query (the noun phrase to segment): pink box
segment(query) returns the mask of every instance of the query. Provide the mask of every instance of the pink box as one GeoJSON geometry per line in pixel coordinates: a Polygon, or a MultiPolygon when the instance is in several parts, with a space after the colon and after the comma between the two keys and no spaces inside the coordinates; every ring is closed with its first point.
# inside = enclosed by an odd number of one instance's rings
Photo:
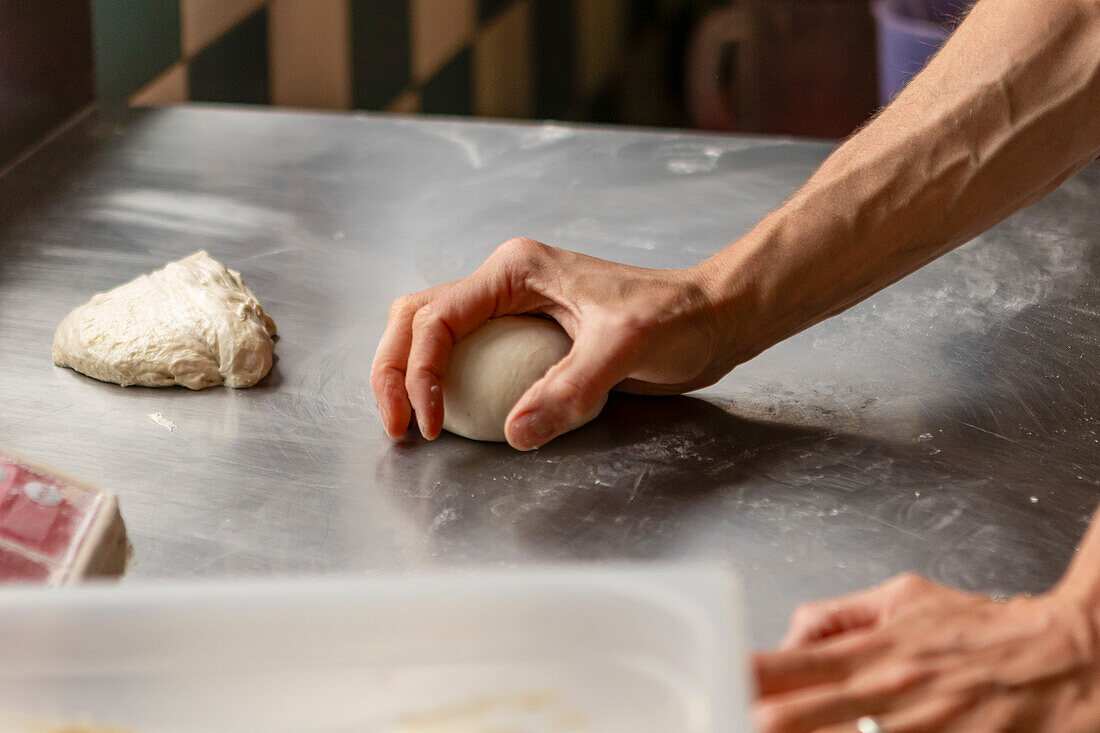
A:
{"type": "Polygon", "coordinates": [[[116,575],[122,572],[128,552],[124,526],[113,494],[21,458],[0,453],[0,548],[6,555],[0,563],[0,580],[44,580],[53,584],[63,584],[89,575],[116,575]]]}
{"type": "Polygon", "coordinates": [[[100,499],[101,493],[88,488],[58,480],[56,476],[47,475],[12,463],[0,463],[5,473],[12,474],[6,493],[0,495],[0,537],[55,562],[64,563],[72,547],[78,544],[88,529],[89,522],[100,499]]]}
{"type": "Polygon", "coordinates": [[[0,582],[30,582],[43,583],[49,581],[54,569],[44,562],[32,559],[16,552],[0,547],[0,582]]]}

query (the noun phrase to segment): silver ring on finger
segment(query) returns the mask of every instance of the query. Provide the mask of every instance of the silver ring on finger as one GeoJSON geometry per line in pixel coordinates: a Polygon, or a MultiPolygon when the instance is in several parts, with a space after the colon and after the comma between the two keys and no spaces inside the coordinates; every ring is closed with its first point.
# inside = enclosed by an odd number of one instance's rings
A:
{"type": "Polygon", "coordinates": [[[856,722],[856,726],[858,733],[886,733],[885,729],[880,724],[874,717],[868,716],[862,716],[856,722]]]}

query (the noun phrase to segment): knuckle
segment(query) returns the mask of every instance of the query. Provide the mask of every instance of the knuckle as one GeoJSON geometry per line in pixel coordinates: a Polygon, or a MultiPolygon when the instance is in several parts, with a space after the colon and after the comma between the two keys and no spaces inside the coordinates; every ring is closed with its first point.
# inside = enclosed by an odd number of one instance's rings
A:
{"type": "Polygon", "coordinates": [[[800,617],[810,619],[815,618],[821,614],[823,607],[821,603],[817,602],[803,602],[795,610],[795,614],[800,617]]]}
{"type": "Polygon", "coordinates": [[[817,619],[820,614],[820,606],[815,603],[804,603],[796,607],[791,616],[792,625],[797,626],[807,626],[817,619]]]}
{"type": "Polygon", "coordinates": [[[525,269],[533,271],[539,270],[544,264],[552,248],[547,245],[536,240],[524,237],[516,237],[508,240],[499,246],[494,254],[498,258],[511,265],[517,265],[525,269]]]}
{"type": "Polygon", "coordinates": [[[369,381],[372,387],[376,392],[380,392],[389,386],[392,377],[396,377],[401,378],[401,371],[394,366],[384,363],[376,363],[372,368],[370,374],[369,381]]]}
{"type": "Polygon", "coordinates": [[[882,688],[882,692],[889,694],[900,694],[910,690],[928,679],[932,675],[932,670],[927,664],[918,660],[900,661],[892,668],[882,673],[876,673],[876,684],[882,688]]]}
{"type": "Polygon", "coordinates": [[[512,237],[500,245],[497,251],[514,256],[528,256],[542,254],[542,249],[546,246],[536,240],[525,237],[512,237]]]}
{"type": "Polygon", "coordinates": [[[384,368],[376,363],[372,368],[370,373],[369,382],[373,391],[377,394],[381,393],[385,383],[384,376],[384,368]]]}
{"type": "Polygon", "coordinates": [[[414,333],[414,338],[426,338],[442,346],[448,347],[454,343],[453,332],[430,302],[420,307],[413,316],[412,328],[414,333]]]}
{"type": "Polygon", "coordinates": [[[755,705],[753,715],[757,730],[763,733],[778,733],[788,728],[790,717],[785,711],[784,707],[777,703],[759,702],[755,705]]]}
{"type": "Polygon", "coordinates": [[[432,366],[424,364],[411,369],[407,372],[405,380],[406,390],[411,394],[418,394],[426,392],[430,392],[432,387],[441,381],[441,377],[432,366]]]}
{"type": "Polygon", "coordinates": [[[892,589],[907,595],[922,591],[929,585],[929,581],[922,577],[912,572],[903,572],[893,577],[888,584],[892,589]]]}
{"type": "Polygon", "coordinates": [[[414,309],[414,296],[407,294],[399,297],[393,301],[389,313],[391,319],[405,315],[414,309]]]}
{"type": "Polygon", "coordinates": [[[429,324],[435,316],[435,312],[430,302],[424,304],[415,310],[412,321],[414,329],[419,329],[429,324]]]}
{"type": "Polygon", "coordinates": [[[593,389],[591,381],[579,376],[580,375],[563,375],[555,382],[554,397],[570,417],[580,417],[587,411],[593,389]]]}

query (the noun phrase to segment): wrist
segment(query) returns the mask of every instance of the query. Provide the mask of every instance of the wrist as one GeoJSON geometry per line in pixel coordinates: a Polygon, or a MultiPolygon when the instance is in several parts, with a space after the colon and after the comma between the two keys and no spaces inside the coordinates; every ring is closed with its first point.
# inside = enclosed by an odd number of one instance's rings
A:
{"type": "Polygon", "coordinates": [[[768,216],[752,230],[715,255],[693,268],[709,301],[720,314],[725,333],[730,340],[730,351],[738,355],[737,364],[746,361],[820,319],[816,315],[825,308],[816,301],[827,294],[824,285],[819,282],[813,256],[823,239],[805,215],[789,203],[768,216]]]}
{"type": "Polygon", "coordinates": [[[1072,566],[1066,574],[1050,591],[1052,595],[1085,610],[1096,623],[1100,624],[1100,578],[1094,577],[1095,573],[1084,573],[1082,568],[1072,566]]]}
{"type": "Polygon", "coordinates": [[[766,333],[768,322],[761,310],[759,283],[743,255],[746,248],[743,239],[734,243],[718,254],[686,270],[685,274],[700,295],[707,319],[712,325],[715,352],[727,371],[757,355],[774,343],[766,333]]]}
{"type": "Polygon", "coordinates": [[[1060,583],[1049,592],[1033,599],[1048,610],[1047,622],[1042,625],[1045,630],[1050,631],[1056,626],[1060,626],[1070,644],[1063,645],[1062,656],[1066,663],[1086,666],[1095,669],[1100,661],[1100,613],[1092,595],[1080,587],[1068,586],[1060,583]]]}

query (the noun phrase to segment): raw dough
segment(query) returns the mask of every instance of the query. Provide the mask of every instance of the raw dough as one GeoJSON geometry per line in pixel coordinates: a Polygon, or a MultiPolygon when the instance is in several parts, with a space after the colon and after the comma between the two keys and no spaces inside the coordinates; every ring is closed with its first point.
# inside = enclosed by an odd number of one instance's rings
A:
{"type": "MultiPolygon", "coordinates": [[[[442,380],[444,411],[443,429],[474,440],[505,442],[505,419],[522,395],[571,349],[572,341],[562,328],[554,321],[528,316],[504,316],[489,321],[457,343],[453,350],[447,371],[442,380]]],[[[605,403],[605,397],[583,422],[587,422],[597,416],[605,403]]]]}
{"type": "Polygon", "coordinates": [[[99,294],[64,318],[55,334],[52,352],[54,362],[100,380],[124,385],[161,386],[181,385],[195,390],[221,384],[236,388],[252,387],[270,371],[273,357],[275,325],[236,271],[229,270],[202,251],[109,291],[99,294]]]}

